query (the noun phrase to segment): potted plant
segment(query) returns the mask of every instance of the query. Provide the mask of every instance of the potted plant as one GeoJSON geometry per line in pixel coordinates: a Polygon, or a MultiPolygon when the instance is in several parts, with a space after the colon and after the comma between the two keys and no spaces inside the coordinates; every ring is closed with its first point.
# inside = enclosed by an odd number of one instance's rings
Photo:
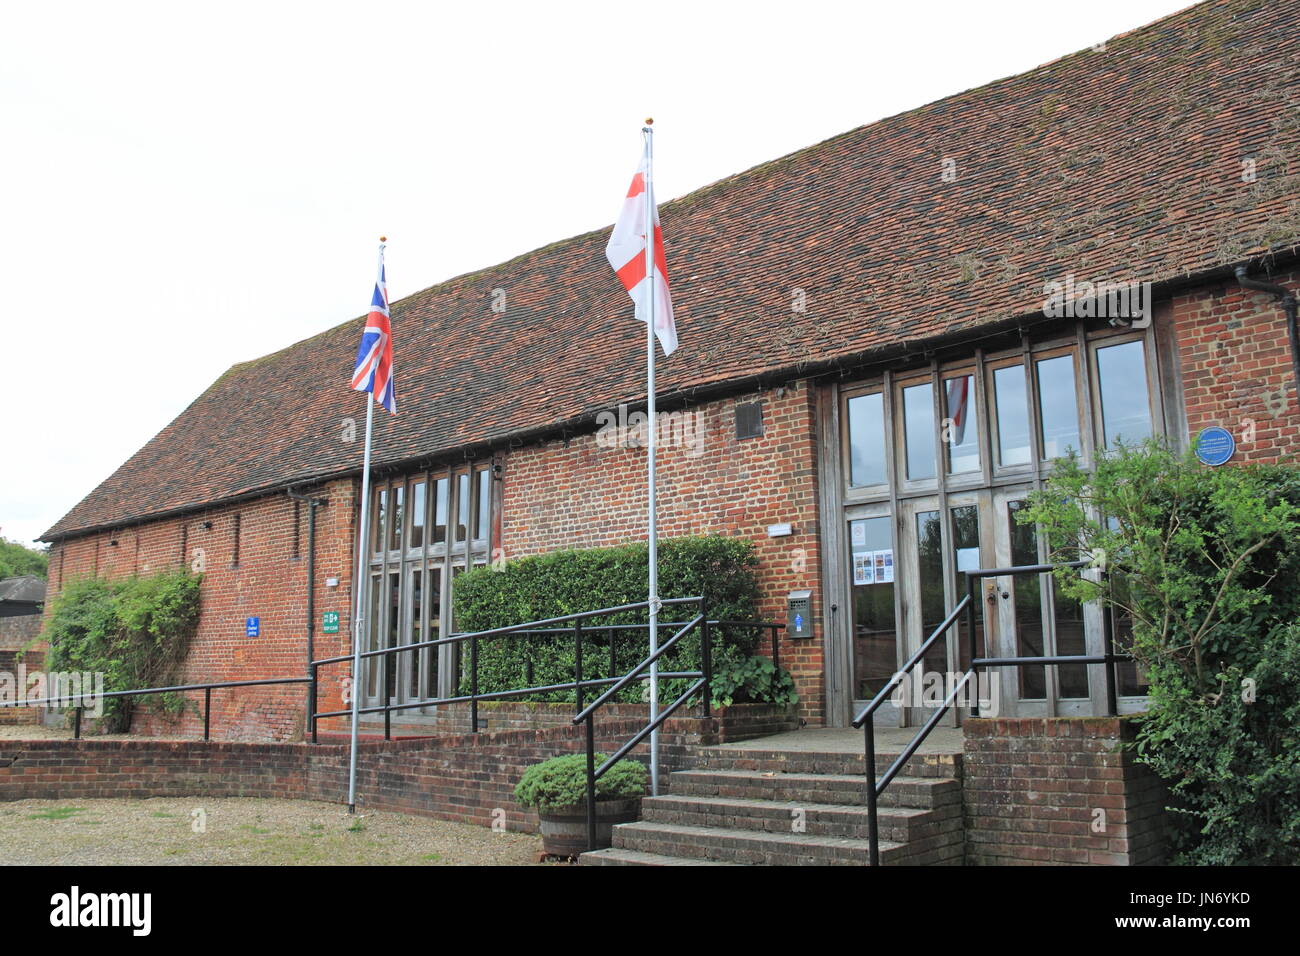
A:
{"type": "MultiPolygon", "coordinates": [[[[586,784],[587,757],[584,752],[549,759],[527,768],[516,785],[515,795],[521,806],[537,808],[544,852],[555,856],[572,857],[588,850],[586,784]]],[[[642,764],[631,760],[620,760],[596,781],[596,849],[611,846],[613,824],[638,820],[640,813],[640,799],[646,791],[648,773],[642,764]]],[[[597,753],[595,763],[598,768],[607,757],[597,753]]]]}

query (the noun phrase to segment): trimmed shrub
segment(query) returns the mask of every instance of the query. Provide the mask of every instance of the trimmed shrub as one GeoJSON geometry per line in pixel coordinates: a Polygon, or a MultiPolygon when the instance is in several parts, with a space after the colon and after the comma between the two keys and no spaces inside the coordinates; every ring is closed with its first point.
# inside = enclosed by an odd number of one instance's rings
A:
{"type": "MultiPolygon", "coordinates": [[[[522,806],[536,808],[544,812],[571,807],[586,805],[586,753],[579,753],[552,758],[527,768],[516,785],[515,796],[522,806]]],[[[633,760],[624,759],[617,762],[596,781],[596,802],[637,798],[646,794],[648,773],[643,765],[633,760]]],[[[594,765],[599,768],[608,757],[597,752],[594,765]]]]}
{"type": "MultiPolygon", "coordinates": [[[[642,543],[609,548],[559,551],[468,571],[456,581],[454,614],[458,631],[478,631],[645,601],[648,572],[648,546],[642,543]]],[[[710,620],[754,620],[759,591],[754,572],[757,564],[752,541],[715,535],[669,539],[659,543],[659,590],[662,598],[705,596],[710,620]]],[[[524,686],[529,674],[534,687],[573,681],[576,647],[572,633],[557,636],[507,637],[482,640],[479,647],[479,692],[487,692],[524,686]]],[[[645,609],[595,619],[584,626],[584,680],[623,675],[647,655],[647,630],[608,631],[603,625],[647,623],[645,609]]],[[[712,646],[717,667],[751,656],[759,638],[757,630],[736,628],[714,633],[712,646]]],[[[690,671],[700,669],[699,632],[689,635],[660,660],[664,671],[690,671]]],[[[667,606],[660,616],[660,622],[686,621],[695,615],[695,607],[667,606]]],[[[684,692],[687,681],[661,681],[661,700],[684,692]]],[[[627,701],[643,700],[647,685],[629,687],[620,698],[627,701]]],[[[462,692],[469,692],[468,649],[462,649],[462,692]]],[[[575,695],[567,690],[532,698],[573,702],[575,695]]],[[[660,627],[660,642],[667,640],[676,629],[660,627]]],[[[601,690],[588,691],[587,701],[601,690]]]]}

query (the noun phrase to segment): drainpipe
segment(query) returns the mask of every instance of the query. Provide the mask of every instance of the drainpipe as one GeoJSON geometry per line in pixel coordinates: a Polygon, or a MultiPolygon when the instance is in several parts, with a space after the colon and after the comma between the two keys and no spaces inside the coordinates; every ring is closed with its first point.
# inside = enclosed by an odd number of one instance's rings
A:
{"type": "MultiPolygon", "coordinates": [[[[315,524],[316,508],[328,504],[328,498],[315,498],[295,492],[292,486],[285,489],[290,498],[306,502],[308,507],[307,582],[306,608],[307,626],[306,634],[307,642],[307,662],[308,676],[315,677],[311,662],[315,660],[314,643],[314,598],[315,576],[315,524]]],[[[316,689],[314,681],[310,686],[311,697],[310,712],[316,711],[316,689]]]]}
{"type": "Polygon", "coordinates": [[[1283,307],[1287,320],[1287,326],[1298,397],[1300,399],[1300,333],[1297,329],[1297,298],[1291,291],[1282,285],[1247,278],[1247,267],[1239,264],[1235,269],[1235,275],[1240,285],[1245,288],[1273,295],[1279,300],[1283,307]]]}

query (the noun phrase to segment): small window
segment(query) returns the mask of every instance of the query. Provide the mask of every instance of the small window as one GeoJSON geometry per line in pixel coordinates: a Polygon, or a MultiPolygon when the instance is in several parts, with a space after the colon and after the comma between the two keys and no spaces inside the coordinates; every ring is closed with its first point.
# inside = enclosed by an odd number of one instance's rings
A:
{"type": "Polygon", "coordinates": [[[435,483],[433,543],[444,543],[447,538],[449,479],[440,477],[435,483]]]}
{"type": "Polygon", "coordinates": [[[758,402],[751,403],[743,403],[735,405],[735,417],[736,439],[740,440],[759,437],[763,434],[762,404],[758,402]]]}
{"type": "Polygon", "coordinates": [[[1064,457],[1072,450],[1077,453],[1083,449],[1080,437],[1074,355],[1069,354],[1038,360],[1036,365],[1039,394],[1040,427],[1044,460],[1064,457]]]}
{"type": "Polygon", "coordinates": [[[457,526],[455,532],[455,542],[461,542],[465,540],[469,529],[470,513],[470,475],[466,472],[457,476],[456,494],[457,498],[457,526]]]}
{"type": "Polygon", "coordinates": [[[1109,446],[1121,438],[1127,444],[1139,443],[1152,435],[1152,428],[1144,349],[1142,341],[1135,340],[1116,345],[1097,348],[1096,355],[1101,408],[1103,445],[1109,446]]]}
{"type": "Polygon", "coordinates": [[[934,432],[935,428],[933,400],[933,389],[930,383],[902,388],[906,458],[906,476],[909,480],[930,479],[936,477],[934,432]]]}
{"type": "Polygon", "coordinates": [[[489,469],[483,468],[476,472],[477,485],[473,537],[474,541],[483,541],[488,532],[491,482],[490,477],[491,473],[489,469]]]}
{"type": "Polygon", "coordinates": [[[426,507],[426,487],[425,482],[419,481],[412,484],[411,491],[410,527],[408,535],[408,547],[413,549],[423,547],[425,538],[426,507]]]}
{"type": "Polygon", "coordinates": [[[882,393],[878,392],[850,398],[847,403],[850,486],[855,487],[866,487],[886,484],[887,479],[885,460],[885,437],[882,393]]]}
{"type": "Polygon", "coordinates": [[[388,546],[390,550],[400,549],[404,515],[404,486],[400,485],[392,489],[392,512],[389,522],[389,526],[391,534],[388,546]]]}
{"type": "Polygon", "coordinates": [[[947,457],[947,474],[954,475],[979,471],[980,467],[978,414],[975,405],[975,388],[974,375],[962,374],[944,380],[944,410],[945,416],[943,432],[947,457]]]}
{"type": "Polygon", "coordinates": [[[993,373],[993,385],[998,437],[998,464],[1003,467],[1025,465],[1032,461],[1026,379],[1023,365],[1017,364],[996,369],[993,373]]]}

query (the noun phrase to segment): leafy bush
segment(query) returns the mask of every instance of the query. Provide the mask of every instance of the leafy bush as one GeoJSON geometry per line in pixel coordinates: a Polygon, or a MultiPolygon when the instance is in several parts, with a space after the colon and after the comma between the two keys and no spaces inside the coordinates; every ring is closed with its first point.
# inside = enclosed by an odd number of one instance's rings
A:
{"type": "MultiPolygon", "coordinates": [[[[93,577],[68,581],[54,601],[42,638],[51,644],[46,667],[52,672],[103,672],[106,691],[164,686],[172,682],[199,621],[200,578],[185,571],[170,571],[112,582],[93,577]]],[[[107,733],[129,730],[134,700],[127,698],[105,699],[102,726],[107,733]]],[[[174,714],[182,706],[182,698],[174,694],[142,699],[174,714]]]]}
{"type": "Polygon", "coordinates": [[[1100,459],[1091,475],[1072,459],[1062,462],[1021,518],[1042,524],[1056,560],[1077,559],[1081,552],[1114,573],[1093,581],[1072,572],[1057,572],[1061,592],[1080,600],[1100,599],[1132,622],[1132,653],[1149,674],[1150,709],[1139,721],[1137,755],[1164,779],[1177,799],[1175,841],[1182,862],[1228,864],[1300,862],[1300,774],[1297,765],[1300,663],[1296,632],[1300,611],[1300,472],[1272,464],[1209,469],[1152,441],[1141,447],[1120,447],[1100,459]]]}
{"type": "MultiPolygon", "coordinates": [[[[477,631],[645,601],[648,572],[648,547],[643,543],[610,548],[560,551],[471,570],[456,580],[455,617],[459,631],[477,631]]],[[[753,620],[758,597],[753,543],[746,539],[704,536],[668,539],[659,544],[659,590],[662,598],[705,595],[710,619],[753,620]]],[[[571,633],[558,636],[505,637],[484,640],[479,643],[479,691],[484,692],[522,687],[531,673],[534,687],[573,681],[576,645],[571,633]]],[[[602,625],[647,623],[645,610],[598,618],[584,626],[584,680],[623,675],[647,655],[647,630],[601,631],[602,625]]],[[[701,668],[698,631],[686,637],[661,659],[664,670],[691,671],[701,668]]],[[[753,652],[759,635],[755,629],[732,628],[713,633],[713,649],[719,655],[726,648],[746,657],[753,652]]],[[[684,621],[695,615],[695,607],[666,606],[659,621],[684,621]]],[[[661,681],[662,696],[685,691],[685,681],[661,681]]],[[[646,685],[628,687],[621,699],[642,700],[646,685]]],[[[468,650],[463,657],[462,692],[469,692],[468,650]]],[[[576,695],[566,691],[536,697],[571,702],[576,695]]],[[[667,640],[675,629],[660,627],[660,642],[667,640]]]]}
{"type": "Polygon", "coordinates": [[[724,652],[723,659],[715,662],[711,681],[712,701],[714,707],[726,707],[738,703],[770,703],[785,707],[794,705],[799,700],[792,676],[783,668],[778,669],[770,658],[759,655],[741,657],[724,652]]]}
{"type": "MultiPolygon", "coordinates": [[[[515,796],[522,806],[535,807],[543,811],[586,805],[586,778],[587,758],[585,752],[552,758],[527,768],[515,787],[515,796]]],[[[616,763],[596,781],[596,802],[636,798],[646,794],[648,775],[645,767],[636,761],[624,759],[616,763]]],[[[605,755],[595,754],[595,765],[598,769],[607,757],[605,755]]]]}
{"type": "Polygon", "coordinates": [[[19,576],[33,575],[45,579],[48,571],[48,553],[43,550],[33,550],[17,542],[0,538],[0,579],[19,576]]]}

